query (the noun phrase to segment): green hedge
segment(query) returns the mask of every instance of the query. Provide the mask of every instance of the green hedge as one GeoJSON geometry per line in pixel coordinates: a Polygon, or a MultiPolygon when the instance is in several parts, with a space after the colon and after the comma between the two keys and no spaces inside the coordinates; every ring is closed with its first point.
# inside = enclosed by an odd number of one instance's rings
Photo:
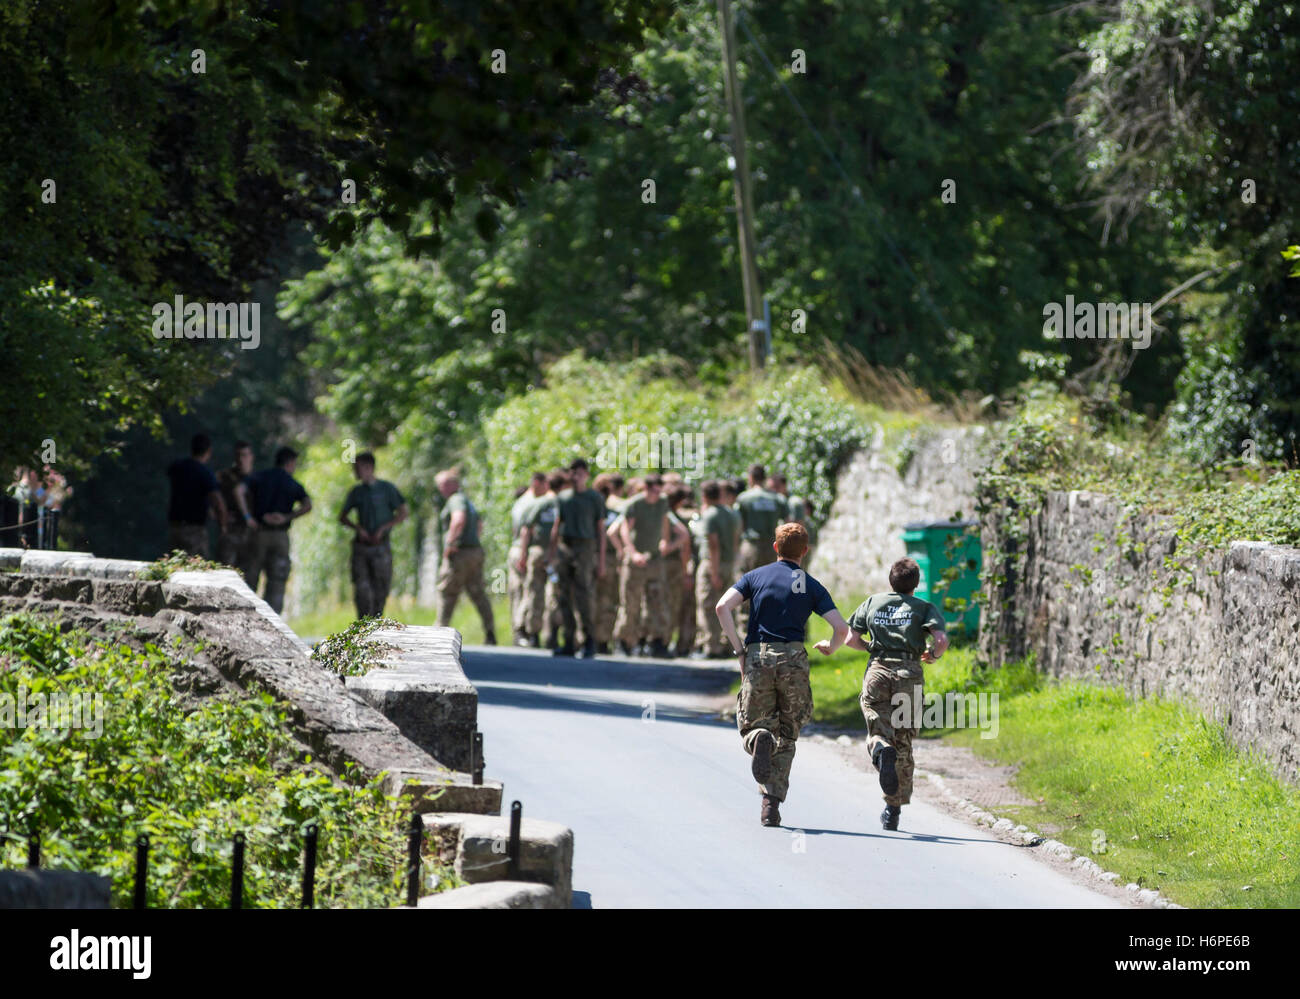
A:
{"type": "Polygon", "coordinates": [[[302,832],[312,822],[320,827],[315,897],[320,907],[389,907],[403,901],[404,813],[374,782],[350,787],[299,757],[300,750],[288,732],[284,710],[269,697],[213,697],[192,705],[181,701],[168,680],[184,651],[146,645],[143,650],[95,641],[83,633],[62,631],[58,621],[13,615],[0,621],[0,697],[13,709],[21,697],[29,705],[56,692],[101,705],[99,725],[59,729],[31,724],[0,727],[0,817],[7,835],[0,843],[0,867],[24,866],[28,829],[40,828],[44,867],[88,871],[111,878],[115,906],[130,906],[137,834],[150,834],[149,907],[225,907],[229,901],[232,834],[242,830],[247,838],[244,887],[246,907],[288,908],[299,905],[302,832]]]}

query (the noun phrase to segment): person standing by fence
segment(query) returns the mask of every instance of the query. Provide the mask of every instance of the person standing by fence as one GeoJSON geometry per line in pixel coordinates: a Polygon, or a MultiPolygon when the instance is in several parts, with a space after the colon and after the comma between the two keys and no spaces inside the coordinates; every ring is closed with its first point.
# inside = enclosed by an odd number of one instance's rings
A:
{"type": "Polygon", "coordinates": [[[239,486],[253,473],[254,456],[251,446],[247,441],[240,440],[235,443],[232,464],[215,473],[227,511],[227,518],[221,525],[218,539],[217,560],[246,574],[252,528],[247,517],[241,513],[241,507],[236,494],[239,486]]]}

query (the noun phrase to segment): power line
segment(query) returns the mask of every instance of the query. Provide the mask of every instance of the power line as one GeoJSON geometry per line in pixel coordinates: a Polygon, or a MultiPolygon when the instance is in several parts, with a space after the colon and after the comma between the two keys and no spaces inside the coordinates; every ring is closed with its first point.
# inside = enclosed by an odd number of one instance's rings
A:
{"type": "Polygon", "coordinates": [[[737,9],[735,18],[736,22],[758,54],[761,60],[802,118],[827,156],[850,187],[851,192],[861,205],[876,212],[882,225],[881,233],[895,258],[915,284],[944,332],[949,328],[943,314],[931,297],[926,286],[919,278],[907,262],[884,224],[885,218],[883,211],[865,200],[858,184],[854,182],[791,90],[782,78],[763,48],[748,27],[743,9],[737,9]]]}

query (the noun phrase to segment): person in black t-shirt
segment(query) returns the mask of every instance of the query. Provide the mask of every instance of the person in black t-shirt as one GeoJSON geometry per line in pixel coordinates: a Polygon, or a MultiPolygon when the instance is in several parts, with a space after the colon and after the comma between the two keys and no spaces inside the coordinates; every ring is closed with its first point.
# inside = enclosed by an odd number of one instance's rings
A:
{"type": "Polygon", "coordinates": [[[738,657],[743,679],[737,703],[737,724],[745,750],[752,758],[751,771],[763,797],[759,821],[766,826],[780,826],[779,805],[787,795],[791,767],[801,727],[812,719],[813,704],[805,639],[807,619],[816,612],[833,628],[833,638],[817,644],[817,650],[828,655],[844,643],[851,632],[824,586],[800,567],[808,546],[807,530],[798,522],[778,526],[773,546],[777,560],[749,571],[726,591],[715,607],[724,633],[738,657]],[[733,613],[747,599],[750,605],[747,639],[742,651],[733,613]]]}
{"type": "Polygon", "coordinates": [[[178,550],[207,558],[209,553],[207,518],[210,509],[214,512],[218,523],[225,523],[226,510],[215,475],[207,466],[212,454],[211,440],[206,434],[198,433],[191,440],[190,457],[176,460],[166,469],[171,486],[168,511],[168,551],[178,550]]]}
{"type": "Polygon", "coordinates": [[[263,598],[277,614],[282,611],[285,588],[291,567],[289,529],[292,520],[311,512],[312,505],[304,487],[292,476],[296,466],[297,451],[283,446],[275,453],[275,466],[252,474],[236,487],[236,496],[246,524],[254,531],[244,579],[255,594],[258,589],[260,576],[265,572],[266,582],[263,598]]]}

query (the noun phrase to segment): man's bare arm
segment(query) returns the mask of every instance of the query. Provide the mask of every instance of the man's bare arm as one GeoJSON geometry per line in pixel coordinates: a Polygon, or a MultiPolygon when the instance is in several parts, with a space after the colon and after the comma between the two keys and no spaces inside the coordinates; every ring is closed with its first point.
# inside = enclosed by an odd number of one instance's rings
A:
{"type": "Polygon", "coordinates": [[[823,616],[833,630],[833,635],[831,639],[824,640],[816,644],[815,649],[825,655],[830,655],[847,642],[853,633],[837,609],[833,609],[823,616]]]}

